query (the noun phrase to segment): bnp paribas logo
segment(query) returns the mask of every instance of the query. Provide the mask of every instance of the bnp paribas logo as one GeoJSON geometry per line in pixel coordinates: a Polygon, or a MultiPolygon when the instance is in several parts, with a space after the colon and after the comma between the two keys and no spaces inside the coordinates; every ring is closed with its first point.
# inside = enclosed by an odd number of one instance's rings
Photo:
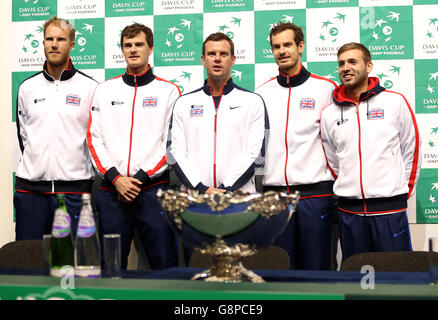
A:
{"type": "Polygon", "coordinates": [[[57,5],[57,0],[13,0],[12,3],[12,21],[18,21],[41,20],[46,20],[56,13],[57,5]]]}
{"type": "Polygon", "coordinates": [[[383,7],[361,8],[361,39],[365,40],[374,59],[402,59],[413,58],[413,41],[412,6],[400,6],[398,7],[383,7]]]}
{"type": "Polygon", "coordinates": [[[74,20],[73,23],[74,23],[76,32],[75,37],[75,46],[71,52],[71,58],[74,63],[82,68],[86,68],[90,69],[97,68],[104,68],[104,38],[103,33],[104,27],[104,23],[103,19],[85,19],[83,20],[74,20]]]}
{"type": "Polygon", "coordinates": [[[157,66],[180,65],[189,65],[200,64],[200,57],[202,50],[202,32],[203,28],[202,23],[202,14],[195,14],[193,15],[171,15],[157,16],[154,20],[156,37],[155,42],[156,49],[154,52],[154,61],[157,66]]]}
{"type": "Polygon", "coordinates": [[[438,223],[438,180],[437,178],[438,174],[437,169],[421,169],[421,172],[417,187],[417,195],[416,199],[417,205],[417,223],[438,223]]]}
{"type": "Polygon", "coordinates": [[[416,96],[416,112],[421,113],[438,113],[438,68],[435,60],[415,60],[415,84],[416,88],[415,92],[416,96]]]}

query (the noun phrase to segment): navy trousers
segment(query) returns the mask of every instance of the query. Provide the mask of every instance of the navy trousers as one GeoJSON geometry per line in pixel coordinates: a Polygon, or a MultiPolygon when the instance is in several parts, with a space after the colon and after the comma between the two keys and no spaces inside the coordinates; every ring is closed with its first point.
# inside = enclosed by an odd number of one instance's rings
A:
{"type": "MultiPolygon", "coordinates": [[[[57,207],[57,199],[55,194],[49,194],[31,193],[16,191],[14,195],[14,202],[16,221],[16,240],[38,239],[42,239],[43,234],[50,234],[52,229],[54,214],[57,207]]],[[[71,228],[73,236],[75,236],[79,217],[82,206],[82,194],[65,194],[65,199],[66,207],[71,219],[71,228]]]]}
{"type": "Polygon", "coordinates": [[[411,241],[408,221],[406,211],[392,214],[372,216],[373,215],[363,216],[348,213],[338,210],[339,214],[339,229],[340,241],[342,252],[342,261],[355,254],[364,252],[405,251],[412,251],[411,241]]]}
{"type": "Polygon", "coordinates": [[[330,195],[322,197],[310,197],[299,200],[296,210],[292,216],[291,220],[282,233],[277,239],[274,244],[286,250],[290,256],[291,264],[291,269],[322,270],[330,270],[331,264],[332,236],[332,221],[333,199],[330,195]]]}
{"type": "Polygon", "coordinates": [[[134,228],[137,228],[139,238],[142,244],[151,269],[165,269],[173,266],[177,266],[178,262],[177,247],[174,233],[166,221],[162,209],[161,205],[157,199],[156,193],[159,188],[163,189],[163,185],[159,185],[141,191],[137,198],[130,204],[118,200],[118,192],[99,189],[97,193],[97,200],[96,204],[99,215],[99,227],[101,240],[104,234],[112,234],[116,233],[121,235],[121,246],[122,268],[126,269],[129,254],[134,233],[134,228]]]}

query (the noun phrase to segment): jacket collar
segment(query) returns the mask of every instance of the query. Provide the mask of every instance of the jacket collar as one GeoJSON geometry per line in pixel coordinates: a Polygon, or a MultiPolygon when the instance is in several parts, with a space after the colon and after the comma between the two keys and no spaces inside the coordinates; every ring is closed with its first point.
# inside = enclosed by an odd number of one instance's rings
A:
{"type": "Polygon", "coordinates": [[[280,72],[278,76],[277,77],[277,82],[282,86],[288,88],[289,86],[294,87],[298,86],[304,83],[310,76],[310,72],[301,64],[301,67],[297,74],[291,75],[285,75],[280,72]]]}
{"type": "MultiPolygon", "coordinates": [[[[368,86],[367,91],[363,92],[360,96],[359,103],[370,98],[370,97],[378,94],[385,90],[385,87],[380,86],[378,77],[368,77],[368,86]]],[[[347,97],[344,85],[339,85],[333,92],[333,100],[337,105],[344,106],[352,104],[356,104],[354,101],[347,97]]]]}
{"type": "MultiPolygon", "coordinates": [[[[71,58],[69,61],[69,66],[68,68],[63,70],[61,73],[60,81],[65,81],[71,79],[77,71],[73,65],[72,62],[71,58]]],[[[43,74],[45,78],[49,81],[55,81],[55,79],[48,73],[47,68],[47,60],[46,60],[43,66],[43,74]]]]}
{"type": "MultiPolygon", "coordinates": [[[[223,95],[226,95],[232,91],[236,86],[231,78],[230,78],[223,89],[223,95]]],[[[210,96],[211,96],[211,90],[209,85],[207,85],[207,80],[205,80],[202,89],[204,92],[206,94],[210,96]]]]}
{"type": "Polygon", "coordinates": [[[135,87],[136,82],[138,87],[139,86],[143,86],[148,84],[154,80],[155,79],[155,75],[153,73],[150,65],[148,65],[148,69],[142,74],[138,75],[131,74],[126,71],[126,72],[122,77],[124,82],[129,86],[135,87]]]}

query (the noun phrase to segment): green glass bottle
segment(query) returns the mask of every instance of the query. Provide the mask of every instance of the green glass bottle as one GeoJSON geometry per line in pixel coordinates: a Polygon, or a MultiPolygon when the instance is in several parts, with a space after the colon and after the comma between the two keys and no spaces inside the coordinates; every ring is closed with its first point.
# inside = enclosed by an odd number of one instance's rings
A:
{"type": "Polygon", "coordinates": [[[65,198],[64,194],[58,194],[57,197],[58,204],[54,216],[54,220],[52,230],[52,237],[50,245],[50,276],[61,277],[65,274],[61,269],[65,266],[74,266],[74,251],[71,227],[71,221],[65,205],[65,198]]]}

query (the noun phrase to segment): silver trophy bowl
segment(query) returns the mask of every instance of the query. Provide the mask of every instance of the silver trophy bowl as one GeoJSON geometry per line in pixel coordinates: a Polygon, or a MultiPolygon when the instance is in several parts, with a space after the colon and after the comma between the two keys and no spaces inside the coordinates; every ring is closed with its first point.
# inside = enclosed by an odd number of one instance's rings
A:
{"type": "Polygon", "coordinates": [[[183,242],[202,254],[207,254],[213,256],[213,265],[208,269],[193,276],[191,280],[199,280],[221,282],[236,282],[247,281],[259,283],[264,281],[261,277],[243,266],[242,259],[254,254],[259,250],[267,247],[272,244],[285,228],[295,210],[299,197],[299,192],[292,194],[281,192],[270,191],[263,193],[246,194],[239,191],[223,193],[219,192],[209,194],[192,191],[188,193],[170,189],[164,191],[160,189],[157,194],[164,211],[166,219],[175,232],[179,235],[183,242]]]}

